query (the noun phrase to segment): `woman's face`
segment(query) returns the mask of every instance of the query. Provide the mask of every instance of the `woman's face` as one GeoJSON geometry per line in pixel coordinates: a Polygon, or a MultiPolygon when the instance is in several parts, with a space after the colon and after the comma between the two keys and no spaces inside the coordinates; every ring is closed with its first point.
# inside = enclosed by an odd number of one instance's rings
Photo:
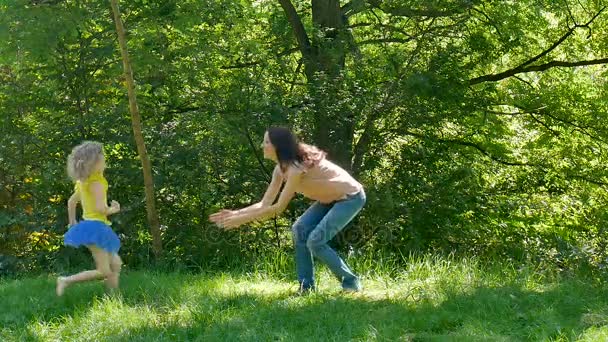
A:
{"type": "Polygon", "coordinates": [[[271,143],[268,132],[265,132],[264,137],[264,139],[262,145],[264,158],[269,159],[274,161],[278,161],[277,160],[276,150],[273,144],[271,143]]]}

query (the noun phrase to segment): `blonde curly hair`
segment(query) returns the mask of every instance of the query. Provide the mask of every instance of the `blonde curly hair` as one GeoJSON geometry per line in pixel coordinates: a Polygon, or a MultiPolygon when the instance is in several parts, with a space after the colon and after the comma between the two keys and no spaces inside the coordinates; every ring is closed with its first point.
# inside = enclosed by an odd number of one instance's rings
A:
{"type": "Polygon", "coordinates": [[[99,160],[104,157],[103,146],[101,143],[93,141],[86,141],[72,149],[72,151],[68,157],[67,164],[67,170],[69,177],[75,181],[81,180],[79,181],[85,180],[90,176],[99,160]]]}

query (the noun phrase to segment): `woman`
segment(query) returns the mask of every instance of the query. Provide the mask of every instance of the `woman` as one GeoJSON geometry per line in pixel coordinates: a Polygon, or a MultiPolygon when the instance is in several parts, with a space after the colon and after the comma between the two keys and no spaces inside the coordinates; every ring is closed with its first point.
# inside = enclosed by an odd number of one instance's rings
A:
{"type": "Polygon", "coordinates": [[[251,221],[272,218],[284,211],[295,193],[300,193],[316,202],[295,222],[292,228],[295,247],[296,269],[301,292],[313,291],[315,287],[312,255],[324,262],[342,283],[342,288],[346,291],[360,291],[361,287],[359,279],[333,249],[327,243],[353,219],[365,204],[366,198],[362,185],[341,168],[325,158],[326,153],[313,146],[298,142],[294,134],[288,129],[280,127],[272,127],[265,132],[263,144],[264,157],[278,163],[274,169],[271,183],[265,193],[261,202],[239,210],[223,210],[210,216],[211,221],[224,228],[234,228],[251,221]],[[285,184],[277,202],[274,201],[283,183],[285,184]]]}

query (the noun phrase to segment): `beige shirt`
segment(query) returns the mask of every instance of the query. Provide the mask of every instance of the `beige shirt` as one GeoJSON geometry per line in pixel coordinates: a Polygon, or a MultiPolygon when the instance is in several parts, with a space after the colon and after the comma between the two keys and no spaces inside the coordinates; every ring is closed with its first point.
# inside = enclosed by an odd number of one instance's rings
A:
{"type": "MultiPolygon", "coordinates": [[[[329,203],[346,198],[349,195],[355,194],[362,190],[362,185],[343,169],[337,165],[326,159],[322,159],[317,166],[307,169],[301,167],[297,167],[289,171],[294,172],[301,173],[300,181],[297,185],[295,191],[311,199],[324,203],[329,203]]],[[[277,165],[278,171],[281,172],[279,166],[277,165]]],[[[286,181],[285,176],[282,181],[286,181]]]]}

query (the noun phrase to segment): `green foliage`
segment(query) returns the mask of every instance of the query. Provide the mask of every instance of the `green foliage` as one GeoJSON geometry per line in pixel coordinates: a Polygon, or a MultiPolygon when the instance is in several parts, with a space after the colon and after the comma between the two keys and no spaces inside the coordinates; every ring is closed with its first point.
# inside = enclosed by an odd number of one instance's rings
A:
{"type": "MultiPolygon", "coordinates": [[[[174,268],[226,267],[240,261],[290,250],[290,225],[308,203],[298,198],[284,217],[237,232],[223,232],[210,225],[206,218],[215,209],[248,205],[261,198],[273,165],[261,160],[260,141],[267,125],[291,124],[309,142],[324,145],[333,159],[352,171],[366,186],[369,204],[351,227],[335,243],[342,251],[383,251],[396,256],[414,251],[456,252],[548,263],[564,269],[603,268],[605,257],[607,131],[603,124],[608,119],[607,72],[605,64],[526,71],[521,68],[557,61],[588,61],[607,57],[607,14],[599,1],[534,2],[392,1],[361,8],[348,15],[347,27],[335,35],[314,23],[309,1],[293,1],[310,38],[317,65],[311,69],[298,48],[290,22],[278,2],[214,1],[140,1],[122,2],[147,147],[151,156],[165,248],[164,266],[174,268]],[[476,83],[478,76],[497,75],[514,69],[512,76],[476,83]]],[[[87,254],[60,246],[67,221],[65,204],[72,187],[65,174],[65,159],[72,146],[87,138],[105,142],[109,163],[110,197],[121,202],[125,210],[115,218],[114,228],[122,236],[124,261],[135,268],[151,265],[150,240],[147,232],[140,165],[132,138],[120,57],[108,4],[102,1],[36,1],[14,0],[0,4],[0,256],[8,261],[0,274],[69,268],[86,261],[87,254]]]]}

